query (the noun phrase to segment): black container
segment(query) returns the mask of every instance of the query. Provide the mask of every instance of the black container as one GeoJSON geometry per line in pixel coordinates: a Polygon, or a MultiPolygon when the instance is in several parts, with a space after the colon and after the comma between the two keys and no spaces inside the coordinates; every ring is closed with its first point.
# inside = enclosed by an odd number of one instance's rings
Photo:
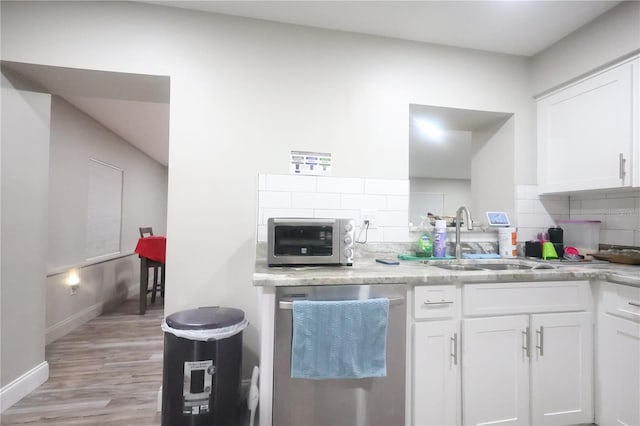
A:
{"type": "Polygon", "coordinates": [[[526,241],[525,244],[525,257],[529,257],[540,258],[542,257],[542,245],[540,241],[526,241]]]}
{"type": "Polygon", "coordinates": [[[242,330],[245,324],[243,311],[231,308],[209,307],[177,312],[167,317],[164,338],[164,348],[161,426],[234,426],[239,424],[242,341],[242,330]]]}
{"type": "Polygon", "coordinates": [[[562,243],[553,243],[554,248],[557,254],[558,258],[562,258],[564,255],[564,247],[562,243]]]}
{"type": "MultiPolygon", "coordinates": [[[[559,227],[550,227],[552,228],[548,228],[548,231],[549,241],[555,244],[563,244],[563,229],[559,227]]],[[[560,255],[559,252],[558,255],[560,255]]]]}

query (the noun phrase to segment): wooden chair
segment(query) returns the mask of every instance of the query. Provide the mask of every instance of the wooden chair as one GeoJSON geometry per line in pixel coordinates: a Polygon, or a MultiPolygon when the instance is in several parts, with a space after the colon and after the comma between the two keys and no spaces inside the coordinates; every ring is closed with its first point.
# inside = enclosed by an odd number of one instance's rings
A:
{"type": "Polygon", "coordinates": [[[139,230],[141,239],[142,238],[149,236],[153,236],[154,235],[152,229],[152,227],[140,227],[139,230]]]}
{"type": "MultiPolygon", "coordinates": [[[[160,291],[161,297],[164,297],[164,289],[165,276],[164,265],[157,262],[151,261],[147,261],[148,267],[153,269],[153,276],[152,287],[147,289],[147,294],[151,292],[151,304],[155,303],[156,295],[157,291],[160,291]]],[[[149,237],[154,235],[151,227],[139,227],[139,232],[141,238],[149,237]]]]}

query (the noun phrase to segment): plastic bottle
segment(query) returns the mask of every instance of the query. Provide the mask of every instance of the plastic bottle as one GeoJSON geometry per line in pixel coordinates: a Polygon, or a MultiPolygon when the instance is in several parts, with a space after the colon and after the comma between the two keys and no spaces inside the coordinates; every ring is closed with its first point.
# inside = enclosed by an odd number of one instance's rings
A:
{"type": "Polygon", "coordinates": [[[416,255],[420,257],[431,257],[433,253],[433,237],[429,231],[424,231],[421,235],[418,241],[418,249],[416,255]]]}
{"type": "Polygon", "coordinates": [[[435,230],[433,238],[433,257],[446,257],[447,236],[446,229],[446,220],[435,220],[435,230]]]}

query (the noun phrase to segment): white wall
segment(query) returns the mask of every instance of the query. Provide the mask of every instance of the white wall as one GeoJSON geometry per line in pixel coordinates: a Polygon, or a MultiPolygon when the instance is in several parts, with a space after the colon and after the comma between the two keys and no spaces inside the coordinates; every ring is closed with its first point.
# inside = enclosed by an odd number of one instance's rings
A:
{"type": "Polygon", "coordinates": [[[592,70],[600,67],[625,55],[640,49],[640,1],[625,1],[588,24],[579,29],[532,58],[533,86],[533,94],[540,94],[592,70]]]}
{"type": "Polygon", "coordinates": [[[47,232],[47,190],[49,149],[50,95],[14,90],[10,82],[2,75],[1,105],[2,179],[1,249],[2,259],[1,279],[0,334],[0,406],[2,410],[39,385],[48,375],[44,358],[45,296],[45,267],[47,232]],[[40,366],[45,366],[38,371],[46,373],[25,387],[19,386],[6,387],[17,379],[40,366]]]}
{"type": "Polygon", "coordinates": [[[245,376],[249,376],[249,363],[258,355],[257,294],[252,284],[256,235],[256,174],[287,174],[289,150],[331,151],[334,176],[403,179],[408,177],[408,120],[410,103],[515,113],[515,181],[535,182],[533,109],[528,62],[525,58],[286,25],[127,2],[1,2],[2,58],[11,61],[170,76],[171,92],[167,255],[171,265],[167,270],[166,313],[213,303],[243,308],[252,324],[245,332],[245,376]]]}
{"type": "Polygon", "coordinates": [[[513,222],[515,215],[515,188],[514,181],[517,169],[512,159],[514,155],[514,137],[516,137],[516,117],[511,117],[504,122],[493,125],[483,129],[477,129],[472,134],[471,190],[471,197],[472,215],[486,224],[485,211],[506,211],[513,222]]]}
{"type": "Polygon", "coordinates": [[[439,193],[444,193],[443,202],[443,214],[451,216],[455,216],[457,209],[461,206],[468,206],[471,210],[471,181],[464,179],[458,179],[410,178],[410,192],[439,193]]]}
{"type": "Polygon", "coordinates": [[[105,303],[112,303],[127,296],[127,290],[131,288],[137,290],[139,277],[139,258],[132,254],[138,239],[140,226],[152,226],[156,235],[166,235],[167,181],[167,168],[140,151],[61,98],[54,95],[52,100],[49,187],[49,218],[47,260],[47,313],[46,322],[48,343],[101,312],[105,303]],[[121,241],[121,254],[131,254],[127,257],[91,266],[79,268],[87,263],[87,249],[88,164],[90,157],[123,169],[121,241]],[[81,283],[76,295],[71,296],[65,281],[68,271],[78,267],[81,283]]]}

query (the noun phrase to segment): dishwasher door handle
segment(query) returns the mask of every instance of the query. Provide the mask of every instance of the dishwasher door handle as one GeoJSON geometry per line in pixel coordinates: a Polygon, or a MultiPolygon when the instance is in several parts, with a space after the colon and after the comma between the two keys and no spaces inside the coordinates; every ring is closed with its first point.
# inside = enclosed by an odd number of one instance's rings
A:
{"type": "MultiPolygon", "coordinates": [[[[279,309],[287,310],[291,310],[293,307],[293,299],[287,299],[279,301],[279,309]]],[[[389,305],[402,305],[404,302],[404,297],[387,297],[389,301],[389,305]]],[[[294,299],[297,300],[309,300],[307,299],[294,299]]],[[[379,298],[383,298],[385,297],[381,297],[379,298]]]]}

